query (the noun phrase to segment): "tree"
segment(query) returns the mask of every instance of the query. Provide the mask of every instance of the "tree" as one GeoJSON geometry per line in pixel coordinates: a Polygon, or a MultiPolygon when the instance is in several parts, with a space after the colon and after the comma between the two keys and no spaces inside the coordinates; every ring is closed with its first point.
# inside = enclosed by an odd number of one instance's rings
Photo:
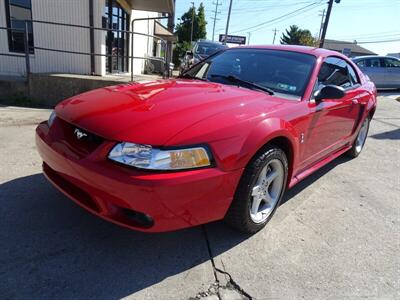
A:
{"type": "Polygon", "coordinates": [[[287,28],[286,33],[283,33],[280,42],[282,43],[280,44],[298,45],[315,46],[316,41],[309,30],[304,29],[300,29],[297,25],[293,25],[288,29],[287,28]]]}
{"type": "Polygon", "coordinates": [[[200,39],[205,39],[207,34],[206,31],[206,27],[207,23],[205,19],[205,12],[203,3],[202,2],[197,10],[193,7],[191,7],[178,19],[180,23],[176,25],[176,29],[175,31],[178,38],[178,42],[174,49],[173,57],[173,61],[175,65],[179,64],[179,58],[183,57],[186,51],[191,48],[191,31],[192,25],[193,9],[194,11],[193,36],[193,41],[200,39]]]}

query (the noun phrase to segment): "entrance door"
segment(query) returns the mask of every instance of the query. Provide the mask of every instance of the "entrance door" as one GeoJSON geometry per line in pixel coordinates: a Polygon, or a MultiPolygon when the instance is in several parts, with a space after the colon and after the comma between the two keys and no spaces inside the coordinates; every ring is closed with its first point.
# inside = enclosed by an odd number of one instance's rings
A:
{"type": "MultiPolygon", "coordinates": [[[[117,73],[128,72],[129,38],[129,34],[125,32],[115,31],[108,31],[106,37],[106,54],[108,55],[106,61],[106,73],[117,73]]],[[[115,30],[129,30],[129,16],[115,0],[106,0],[105,13],[106,24],[107,28],[115,30]]]]}

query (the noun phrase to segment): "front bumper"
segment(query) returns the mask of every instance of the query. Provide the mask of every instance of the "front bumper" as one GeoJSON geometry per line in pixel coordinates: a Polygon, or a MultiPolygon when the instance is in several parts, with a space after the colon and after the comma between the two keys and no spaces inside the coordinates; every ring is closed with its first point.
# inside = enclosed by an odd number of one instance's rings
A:
{"type": "Polygon", "coordinates": [[[59,141],[53,141],[48,133],[49,128],[44,121],[36,128],[36,142],[37,148],[43,160],[43,170],[45,175],[55,186],[79,205],[98,216],[112,222],[128,228],[142,231],[157,232],[174,230],[223,219],[231,202],[242,171],[224,172],[217,168],[210,168],[178,172],[152,172],[138,170],[116,164],[105,158],[114,143],[105,141],[92,153],[84,158],[74,155],[66,145],[59,141]],[[144,217],[150,216],[149,222],[140,222],[144,217]]]}

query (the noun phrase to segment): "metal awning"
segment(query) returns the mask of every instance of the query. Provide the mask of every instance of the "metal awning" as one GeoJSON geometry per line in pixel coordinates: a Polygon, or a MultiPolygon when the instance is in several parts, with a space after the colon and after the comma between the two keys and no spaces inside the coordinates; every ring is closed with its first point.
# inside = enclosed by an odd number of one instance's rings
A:
{"type": "Polygon", "coordinates": [[[131,4],[132,9],[137,10],[151,11],[156,12],[173,14],[175,7],[174,0],[127,0],[127,2],[131,4]]]}
{"type": "Polygon", "coordinates": [[[175,42],[177,41],[177,37],[159,22],[155,21],[154,24],[154,35],[163,39],[171,42],[175,42]]]}

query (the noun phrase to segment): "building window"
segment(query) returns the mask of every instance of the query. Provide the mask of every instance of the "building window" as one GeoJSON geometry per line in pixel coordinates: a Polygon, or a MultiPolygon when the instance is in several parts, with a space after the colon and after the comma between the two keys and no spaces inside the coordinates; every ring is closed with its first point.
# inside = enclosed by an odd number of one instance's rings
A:
{"type": "Polygon", "coordinates": [[[106,37],[106,52],[108,56],[106,60],[106,69],[107,73],[119,73],[128,71],[129,39],[129,35],[127,32],[113,31],[116,30],[129,30],[129,14],[120,6],[116,0],[106,0],[105,4],[104,17],[105,27],[113,30],[108,31],[106,37]]]}
{"type": "MultiPolygon", "coordinates": [[[[25,25],[25,20],[32,20],[31,4],[31,0],[5,0],[5,7],[7,22],[7,27],[11,28],[8,32],[9,51],[14,52],[25,53],[24,39],[25,25]]],[[[28,39],[29,53],[34,54],[33,32],[32,23],[28,21],[28,39]]]]}

